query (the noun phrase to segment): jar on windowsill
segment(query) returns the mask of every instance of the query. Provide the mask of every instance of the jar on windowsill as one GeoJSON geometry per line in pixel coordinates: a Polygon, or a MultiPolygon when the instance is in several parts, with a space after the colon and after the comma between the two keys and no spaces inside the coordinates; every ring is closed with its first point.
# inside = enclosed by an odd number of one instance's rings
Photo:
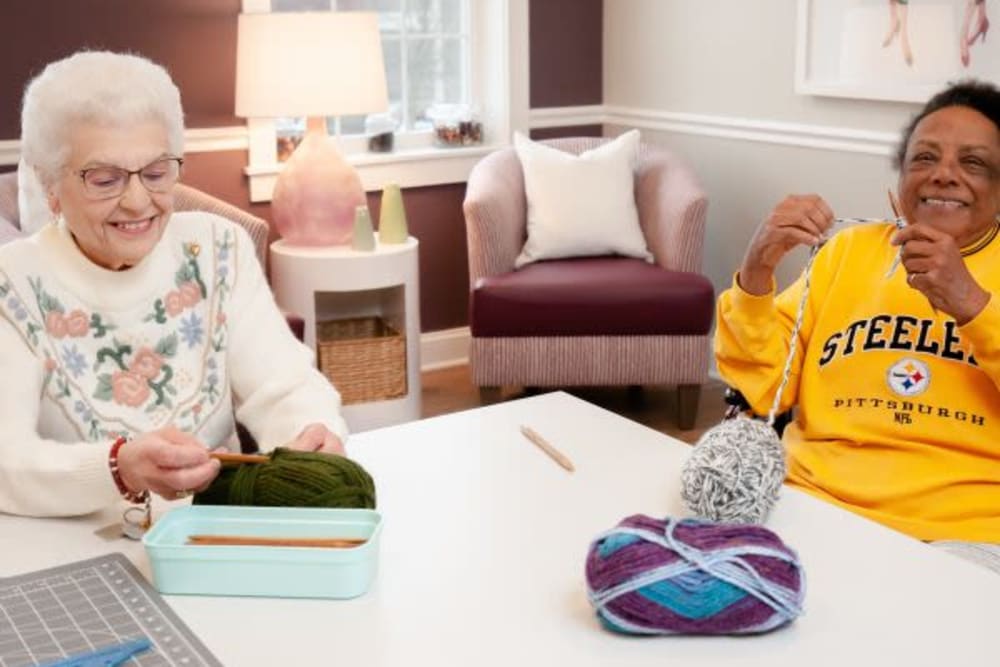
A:
{"type": "Polygon", "coordinates": [[[367,137],[368,151],[381,153],[392,152],[394,145],[394,132],[399,124],[393,113],[369,114],[365,119],[365,133],[367,137]]]}
{"type": "Polygon", "coordinates": [[[478,111],[472,106],[465,104],[437,104],[428,108],[426,115],[433,125],[436,145],[450,147],[471,146],[481,144],[483,140],[483,130],[478,111]]]}

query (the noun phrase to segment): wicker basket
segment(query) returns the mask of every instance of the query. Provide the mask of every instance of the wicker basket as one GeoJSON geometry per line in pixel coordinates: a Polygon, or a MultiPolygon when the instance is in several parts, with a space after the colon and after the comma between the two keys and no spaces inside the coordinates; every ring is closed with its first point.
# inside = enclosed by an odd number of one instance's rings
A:
{"type": "Polygon", "coordinates": [[[319,322],[317,328],[318,361],[320,370],[334,385],[340,393],[343,405],[389,399],[405,396],[407,392],[406,349],[405,336],[377,316],[319,322]]]}

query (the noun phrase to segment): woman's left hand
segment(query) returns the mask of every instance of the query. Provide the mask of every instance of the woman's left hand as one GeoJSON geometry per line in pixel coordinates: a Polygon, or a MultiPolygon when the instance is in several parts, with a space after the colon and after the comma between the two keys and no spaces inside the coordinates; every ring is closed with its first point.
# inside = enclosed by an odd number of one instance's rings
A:
{"type": "Polygon", "coordinates": [[[905,227],[894,235],[891,243],[902,246],[902,264],[906,271],[908,284],[925,295],[933,307],[952,316],[958,325],[963,325],[978,315],[990,300],[990,294],[979,285],[968,270],[955,240],[951,235],[925,224],[915,223],[905,227]]]}
{"type": "Polygon", "coordinates": [[[331,453],[346,456],[345,449],[339,437],[322,424],[314,423],[306,426],[292,442],[287,445],[290,449],[305,451],[331,453]]]}

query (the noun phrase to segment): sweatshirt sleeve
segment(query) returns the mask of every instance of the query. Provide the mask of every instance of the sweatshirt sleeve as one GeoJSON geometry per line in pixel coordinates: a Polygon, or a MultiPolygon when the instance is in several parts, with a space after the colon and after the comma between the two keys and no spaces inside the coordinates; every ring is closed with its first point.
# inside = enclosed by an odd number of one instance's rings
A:
{"type": "Polygon", "coordinates": [[[91,513],[112,504],[120,497],[111,475],[108,463],[111,442],[59,442],[41,438],[37,430],[45,373],[44,366],[30,350],[12,324],[0,314],[0,404],[0,512],[31,516],[71,516],[91,513]]]}
{"type": "Polygon", "coordinates": [[[978,364],[997,387],[1000,388],[1000,339],[995,332],[1000,331],[1000,301],[992,293],[989,302],[977,316],[959,328],[962,337],[970,342],[973,354],[978,364]]]}
{"type": "Polygon", "coordinates": [[[313,353],[295,337],[277,306],[252,247],[251,239],[243,229],[237,227],[237,275],[229,308],[231,325],[227,360],[238,421],[246,426],[264,452],[289,442],[309,423],[322,423],[345,442],[349,431],[340,411],[341,405],[340,395],[333,386],[315,367],[313,353]]]}

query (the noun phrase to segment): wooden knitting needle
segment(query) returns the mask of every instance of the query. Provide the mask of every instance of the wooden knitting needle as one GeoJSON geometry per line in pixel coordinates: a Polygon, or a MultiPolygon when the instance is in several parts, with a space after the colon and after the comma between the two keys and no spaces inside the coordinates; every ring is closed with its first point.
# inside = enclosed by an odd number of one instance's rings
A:
{"type": "Polygon", "coordinates": [[[572,462],[536,432],[528,426],[521,425],[520,430],[522,434],[561,466],[570,472],[574,472],[575,468],[572,462]]]}
{"type": "MultiPolygon", "coordinates": [[[[897,220],[901,220],[897,200],[892,190],[888,188],[887,192],[889,200],[893,213],[897,220]]],[[[894,260],[886,274],[886,278],[890,278],[901,262],[902,251],[902,247],[900,247],[894,260]]]]}
{"type": "MultiPolygon", "coordinates": [[[[897,220],[901,220],[898,202],[895,195],[891,189],[887,189],[888,195],[890,201],[890,205],[897,220]]],[[[898,253],[894,261],[886,275],[888,279],[901,262],[902,257],[903,247],[900,245],[898,253]]],[[[933,312],[936,316],[938,312],[936,307],[933,305],[928,296],[928,302],[933,312]]]]}
{"type": "Polygon", "coordinates": [[[284,537],[269,537],[226,535],[197,534],[188,536],[188,544],[204,546],[214,545],[235,546],[278,546],[301,547],[339,548],[351,548],[363,544],[368,540],[351,538],[306,538],[284,537]]]}
{"type": "Polygon", "coordinates": [[[227,452],[211,452],[210,457],[218,460],[222,463],[266,463],[270,461],[270,457],[265,455],[261,455],[243,454],[227,452]]]}

